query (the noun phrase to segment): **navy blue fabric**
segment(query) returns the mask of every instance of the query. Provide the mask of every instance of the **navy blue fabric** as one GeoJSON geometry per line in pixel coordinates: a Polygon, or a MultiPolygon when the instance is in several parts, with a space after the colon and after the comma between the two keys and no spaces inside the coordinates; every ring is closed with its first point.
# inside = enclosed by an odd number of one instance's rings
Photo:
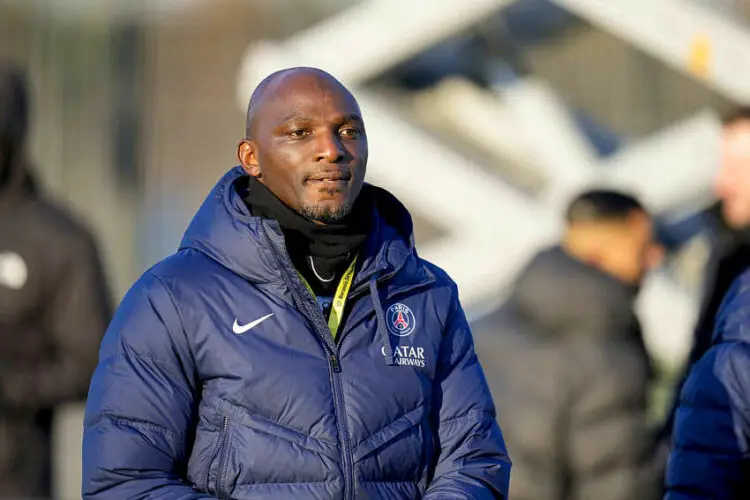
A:
{"type": "Polygon", "coordinates": [[[86,409],[83,451],[83,496],[92,499],[156,498],[163,499],[231,498],[236,499],[502,499],[507,497],[510,466],[491,397],[473,347],[473,341],[453,283],[444,272],[416,256],[409,213],[389,193],[374,187],[376,203],[374,228],[360,255],[345,320],[335,344],[320,310],[292,267],[278,223],[251,217],[236,187],[243,181],[242,169],[234,168],[216,185],[189,227],[178,252],[146,272],[125,296],[102,344],[99,365],[93,378],[86,409]],[[274,314],[244,334],[233,333],[233,322],[245,325],[268,314],[274,314]],[[409,326],[400,332],[392,319],[399,309],[409,326]]]}
{"type": "Polygon", "coordinates": [[[682,389],[673,432],[674,446],[669,460],[666,481],[666,500],[708,499],[717,500],[750,498],[750,271],[746,271],[734,282],[721,307],[716,323],[713,345],[692,369],[682,389]]]}

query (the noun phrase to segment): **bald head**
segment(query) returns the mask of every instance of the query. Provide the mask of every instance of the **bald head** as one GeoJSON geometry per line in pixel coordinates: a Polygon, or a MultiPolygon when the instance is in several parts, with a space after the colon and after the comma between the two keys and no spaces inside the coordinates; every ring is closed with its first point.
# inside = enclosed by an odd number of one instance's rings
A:
{"type": "Polygon", "coordinates": [[[253,94],[248,107],[245,138],[238,147],[238,157],[247,174],[256,178],[286,204],[311,220],[322,223],[339,220],[348,214],[363,184],[368,154],[367,142],[364,125],[358,104],[352,93],[330,74],[314,68],[292,68],[273,73],[260,83],[253,94]]]}
{"type": "Polygon", "coordinates": [[[320,85],[333,87],[346,94],[356,103],[355,99],[349,90],[331,74],[317,68],[307,67],[294,67],[277,71],[264,78],[258,85],[252,95],[248,105],[246,119],[246,136],[249,140],[253,137],[256,118],[265,102],[284,92],[289,87],[296,89],[302,89],[320,85]]]}

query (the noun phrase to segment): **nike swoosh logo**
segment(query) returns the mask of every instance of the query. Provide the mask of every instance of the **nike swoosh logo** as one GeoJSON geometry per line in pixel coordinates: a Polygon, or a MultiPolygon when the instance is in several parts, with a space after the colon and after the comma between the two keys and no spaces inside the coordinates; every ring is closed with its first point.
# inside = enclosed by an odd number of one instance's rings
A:
{"type": "Polygon", "coordinates": [[[267,315],[257,319],[245,325],[240,325],[236,318],[233,324],[232,329],[235,334],[240,335],[245,333],[258,325],[268,319],[274,315],[274,312],[267,315]]]}

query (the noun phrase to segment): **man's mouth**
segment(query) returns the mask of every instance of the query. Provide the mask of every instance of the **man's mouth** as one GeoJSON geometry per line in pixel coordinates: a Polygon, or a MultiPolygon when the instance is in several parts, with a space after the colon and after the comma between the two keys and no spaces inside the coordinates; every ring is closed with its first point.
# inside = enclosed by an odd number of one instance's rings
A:
{"type": "Polygon", "coordinates": [[[307,178],[307,182],[311,182],[329,184],[333,184],[344,183],[348,182],[351,178],[351,174],[347,172],[325,172],[312,175],[307,178]]]}

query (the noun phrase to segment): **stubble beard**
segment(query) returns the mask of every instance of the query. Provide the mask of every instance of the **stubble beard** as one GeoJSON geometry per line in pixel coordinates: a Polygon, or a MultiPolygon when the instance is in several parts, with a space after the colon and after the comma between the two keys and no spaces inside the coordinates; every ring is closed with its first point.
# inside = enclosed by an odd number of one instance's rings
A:
{"type": "MultiPolygon", "coordinates": [[[[310,220],[327,224],[339,222],[348,216],[351,211],[352,203],[347,203],[340,206],[332,206],[325,204],[306,204],[300,203],[297,210],[301,215],[310,220]]],[[[337,189],[327,191],[331,195],[339,194],[341,191],[337,189]]]]}

